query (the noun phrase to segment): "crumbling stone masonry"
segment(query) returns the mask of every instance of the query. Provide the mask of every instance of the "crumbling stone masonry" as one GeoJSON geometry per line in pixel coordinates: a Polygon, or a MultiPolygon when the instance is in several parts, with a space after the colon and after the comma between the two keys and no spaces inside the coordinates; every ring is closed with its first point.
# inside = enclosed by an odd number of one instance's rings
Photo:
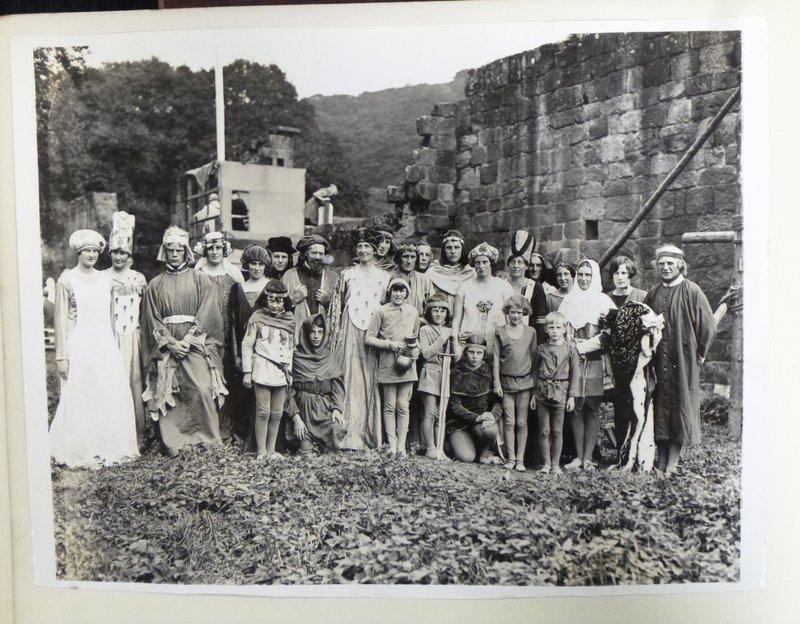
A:
{"type": "MultiPolygon", "coordinates": [[[[741,82],[741,39],[739,31],[716,32],[624,33],[580,35],[497,61],[469,72],[463,101],[438,105],[416,123],[421,142],[404,171],[402,183],[387,190],[387,201],[394,203],[414,234],[437,245],[444,230],[456,226],[474,243],[484,239],[508,252],[509,232],[520,227],[535,231],[541,252],[569,246],[597,260],[607,249],[741,82]]],[[[655,246],[667,241],[678,243],[684,231],[731,230],[734,215],[741,214],[740,175],[740,111],[737,103],[623,248],[642,270],[636,281],[644,287],[657,281],[651,263],[655,246]]],[[[733,265],[732,244],[686,246],[691,278],[701,285],[715,305],[731,281],[733,265]]],[[[711,359],[728,362],[726,324],[711,359]]]]}

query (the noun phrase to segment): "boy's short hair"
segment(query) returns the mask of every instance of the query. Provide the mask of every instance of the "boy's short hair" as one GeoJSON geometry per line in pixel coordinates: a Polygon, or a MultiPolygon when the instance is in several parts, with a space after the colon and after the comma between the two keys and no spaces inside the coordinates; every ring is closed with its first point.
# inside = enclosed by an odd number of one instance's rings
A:
{"type": "Polygon", "coordinates": [[[545,316],[545,325],[551,322],[559,321],[566,326],[566,318],[561,312],[557,311],[552,311],[545,316]]]}
{"type": "Polygon", "coordinates": [[[504,314],[507,314],[512,307],[521,308],[523,315],[530,315],[532,311],[529,301],[521,295],[517,295],[515,294],[508,299],[503,306],[502,310],[504,314]]]}

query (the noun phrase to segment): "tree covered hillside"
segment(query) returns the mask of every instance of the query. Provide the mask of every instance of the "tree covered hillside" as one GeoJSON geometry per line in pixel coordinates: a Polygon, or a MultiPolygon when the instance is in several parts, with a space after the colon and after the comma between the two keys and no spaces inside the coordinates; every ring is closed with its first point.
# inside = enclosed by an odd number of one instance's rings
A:
{"type": "Polygon", "coordinates": [[[451,83],[434,85],[424,84],[364,93],[358,96],[313,96],[305,100],[311,103],[316,111],[316,120],[320,129],[336,136],[353,166],[359,185],[365,188],[385,189],[387,185],[396,184],[402,176],[404,166],[408,164],[412,150],[419,146],[419,138],[416,132],[416,118],[430,113],[436,103],[457,101],[464,98],[464,72],[460,72],[451,83]]]}

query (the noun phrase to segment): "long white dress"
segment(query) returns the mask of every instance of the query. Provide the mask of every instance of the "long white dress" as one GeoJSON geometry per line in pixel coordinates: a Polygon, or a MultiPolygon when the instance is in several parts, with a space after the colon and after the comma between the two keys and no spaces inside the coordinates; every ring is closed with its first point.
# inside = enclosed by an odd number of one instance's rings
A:
{"type": "Polygon", "coordinates": [[[59,404],[49,432],[50,452],[55,461],[71,467],[97,467],[139,456],[133,402],[124,363],[113,332],[111,318],[111,284],[107,275],[97,272],[97,279],[92,282],[85,281],[72,270],[62,275],[58,282],[71,310],[61,308],[62,319],[60,325],[65,333],[64,354],[69,362],[67,380],[62,386],[59,404]]]}

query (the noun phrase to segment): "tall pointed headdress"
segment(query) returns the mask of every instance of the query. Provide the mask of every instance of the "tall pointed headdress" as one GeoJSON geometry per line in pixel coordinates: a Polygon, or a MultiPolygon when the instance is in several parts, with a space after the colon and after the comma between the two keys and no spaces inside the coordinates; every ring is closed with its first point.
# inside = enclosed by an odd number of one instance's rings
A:
{"type": "Polygon", "coordinates": [[[112,214],[112,227],[109,239],[109,251],[115,251],[120,250],[132,255],[133,238],[135,223],[135,216],[123,211],[117,211],[112,214]]]}

